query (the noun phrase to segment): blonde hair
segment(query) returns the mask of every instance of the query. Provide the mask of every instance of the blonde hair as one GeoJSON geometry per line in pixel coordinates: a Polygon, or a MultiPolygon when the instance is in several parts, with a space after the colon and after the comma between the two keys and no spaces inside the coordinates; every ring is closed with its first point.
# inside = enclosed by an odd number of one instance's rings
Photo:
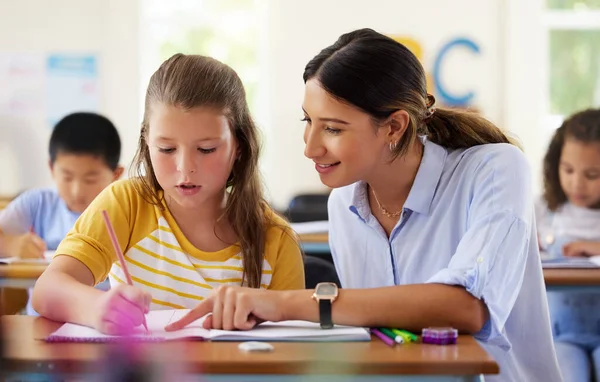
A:
{"type": "Polygon", "coordinates": [[[235,161],[226,185],[229,190],[229,195],[223,216],[231,225],[240,243],[243,261],[243,283],[252,288],[260,288],[267,227],[272,224],[272,220],[265,215],[268,207],[263,197],[258,168],[258,161],[260,148],[257,128],[250,114],[243,85],[235,71],[228,66],[212,58],[198,55],[176,54],[163,63],[150,79],[145,100],[145,108],[138,147],[130,173],[138,179],[134,183],[137,191],[150,203],[162,208],[164,195],[153,170],[147,140],[150,126],[149,122],[153,105],[162,104],[188,109],[203,106],[212,107],[223,112],[227,118],[232,132],[238,144],[239,158],[235,161]]]}

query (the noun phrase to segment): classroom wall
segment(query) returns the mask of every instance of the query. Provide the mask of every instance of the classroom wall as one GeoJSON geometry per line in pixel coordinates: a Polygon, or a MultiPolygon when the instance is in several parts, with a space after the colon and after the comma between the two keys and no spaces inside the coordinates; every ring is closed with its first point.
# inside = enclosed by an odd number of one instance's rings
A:
{"type": "MultiPolygon", "coordinates": [[[[302,73],[305,65],[319,50],[333,43],[340,34],[360,27],[370,27],[388,34],[413,38],[420,44],[425,68],[431,73],[435,57],[446,43],[455,38],[466,37],[476,42],[480,49],[479,55],[465,49],[455,49],[446,58],[441,74],[444,86],[454,92],[475,91],[474,105],[493,121],[516,134],[521,140],[532,166],[535,186],[539,185],[540,160],[546,142],[539,129],[544,74],[540,67],[540,29],[530,27],[538,24],[542,0],[532,0],[524,3],[518,0],[468,0],[419,2],[412,0],[356,0],[336,1],[307,0],[301,1],[259,0],[268,13],[263,35],[261,82],[264,104],[260,111],[259,120],[265,139],[262,169],[270,200],[279,208],[285,208],[291,197],[298,193],[325,191],[311,161],[303,156],[303,128],[301,108],[303,93],[302,73]]],[[[152,71],[141,67],[140,50],[140,10],[143,0],[55,0],[51,2],[35,0],[0,3],[0,53],[21,52],[90,52],[98,54],[100,61],[100,110],[111,118],[119,129],[123,142],[123,164],[128,166],[134,154],[138,136],[144,84],[139,81],[152,71]]],[[[0,195],[15,193],[26,188],[51,184],[48,173],[46,146],[50,131],[43,116],[18,117],[0,114],[0,195]]]]}
{"type": "MultiPolygon", "coordinates": [[[[0,1],[0,54],[32,53],[36,54],[59,53],[96,53],[99,59],[100,111],[105,114],[117,125],[123,141],[123,163],[127,165],[133,156],[138,135],[139,117],[139,105],[138,0],[54,0],[50,1],[28,0],[0,1]]],[[[10,195],[30,187],[51,185],[47,164],[47,142],[51,131],[44,115],[40,114],[24,116],[14,115],[0,115],[0,195],[10,195]]]]}
{"type": "Polygon", "coordinates": [[[453,92],[460,93],[470,90],[475,92],[474,105],[493,121],[499,124],[504,124],[503,104],[503,37],[504,29],[502,0],[479,1],[473,0],[458,0],[454,1],[436,0],[421,2],[406,0],[372,0],[367,3],[363,0],[348,0],[343,2],[312,0],[293,2],[270,0],[268,22],[268,69],[269,123],[265,128],[267,138],[265,168],[267,184],[274,202],[278,207],[284,207],[292,196],[300,192],[317,192],[326,190],[321,184],[312,162],[303,156],[303,128],[301,107],[303,95],[302,73],[307,62],[323,48],[331,44],[343,33],[362,27],[370,27],[386,34],[408,36],[418,41],[423,49],[423,59],[426,71],[431,72],[436,55],[447,42],[457,37],[466,37],[475,41],[480,46],[480,55],[461,48],[449,53],[441,72],[444,85],[453,92]]]}

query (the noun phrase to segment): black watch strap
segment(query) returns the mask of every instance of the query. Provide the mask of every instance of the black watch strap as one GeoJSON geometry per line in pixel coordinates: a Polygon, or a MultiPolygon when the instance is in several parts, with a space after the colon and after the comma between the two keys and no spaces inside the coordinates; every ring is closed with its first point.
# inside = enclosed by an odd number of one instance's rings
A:
{"type": "Polygon", "coordinates": [[[333,328],[332,315],[332,305],[331,300],[327,299],[320,299],[319,302],[320,323],[321,329],[329,329],[333,328]]]}

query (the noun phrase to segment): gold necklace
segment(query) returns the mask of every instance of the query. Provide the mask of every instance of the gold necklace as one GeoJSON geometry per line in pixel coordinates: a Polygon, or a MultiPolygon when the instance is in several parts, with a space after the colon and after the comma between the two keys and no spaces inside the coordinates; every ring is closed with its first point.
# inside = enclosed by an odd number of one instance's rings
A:
{"type": "Polygon", "coordinates": [[[393,219],[399,217],[402,213],[402,209],[393,213],[388,211],[385,207],[383,207],[379,201],[373,188],[371,186],[371,190],[374,196],[379,209],[386,216],[393,219]]]}

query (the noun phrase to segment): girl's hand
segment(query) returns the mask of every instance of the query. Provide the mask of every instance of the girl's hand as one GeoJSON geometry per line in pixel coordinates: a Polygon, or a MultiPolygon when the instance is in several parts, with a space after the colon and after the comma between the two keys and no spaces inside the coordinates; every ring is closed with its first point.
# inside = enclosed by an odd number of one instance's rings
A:
{"type": "Polygon", "coordinates": [[[584,241],[576,241],[566,244],[563,248],[563,252],[564,256],[568,256],[573,257],[577,256],[584,257],[588,257],[598,255],[600,254],[600,242],[584,241]]]}
{"type": "Polygon", "coordinates": [[[98,303],[97,317],[94,324],[94,328],[105,334],[114,335],[124,335],[132,333],[134,328],[142,324],[144,319],[144,314],[148,312],[151,300],[150,294],[130,285],[120,284],[111,289],[103,294],[98,303]]]}
{"type": "Polygon", "coordinates": [[[264,321],[280,321],[284,319],[282,304],[285,298],[285,292],[249,288],[234,286],[222,286],[217,289],[205,300],[179,320],[168,325],[164,330],[169,331],[179,330],[198,319],[210,313],[203,323],[203,327],[207,329],[242,330],[249,330],[264,321]]]}

